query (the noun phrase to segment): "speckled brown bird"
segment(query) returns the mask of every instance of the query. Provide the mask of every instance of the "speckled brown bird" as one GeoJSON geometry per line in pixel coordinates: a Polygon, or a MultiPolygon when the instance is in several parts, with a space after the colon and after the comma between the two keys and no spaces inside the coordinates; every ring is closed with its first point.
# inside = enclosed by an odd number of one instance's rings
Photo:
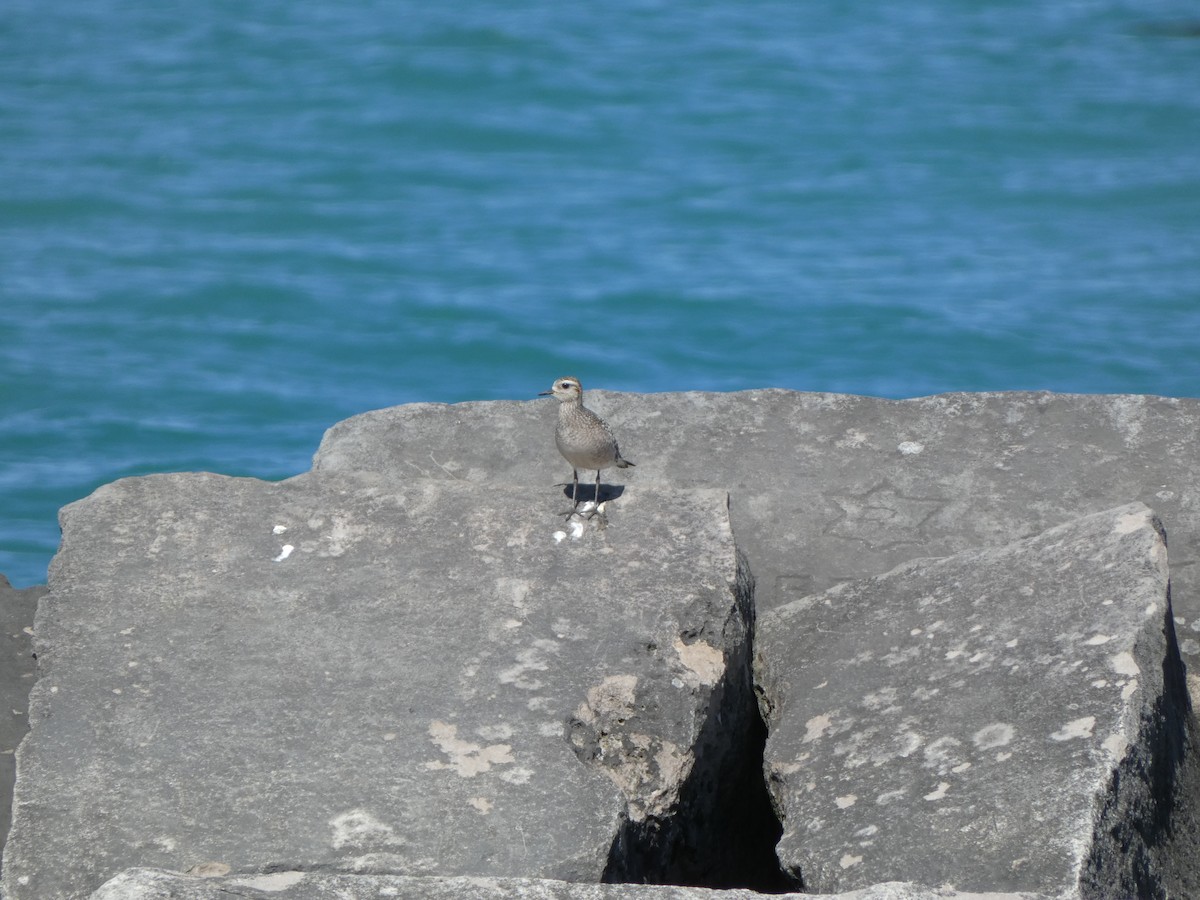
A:
{"type": "Polygon", "coordinates": [[[599,503],[601,470],[609,467],[626,468],[636,465],[622,457],[616,439],[607,423],[583,404],[583,393],[580,381],[574,377],[565,377],[557,379],[550,390],[542,392],[539,396],[554,396],[559,402],[555,439],[558,450],[573,467],[572,514],[578,507],[579,469],[596,470],[596,502],[599,503]]]}

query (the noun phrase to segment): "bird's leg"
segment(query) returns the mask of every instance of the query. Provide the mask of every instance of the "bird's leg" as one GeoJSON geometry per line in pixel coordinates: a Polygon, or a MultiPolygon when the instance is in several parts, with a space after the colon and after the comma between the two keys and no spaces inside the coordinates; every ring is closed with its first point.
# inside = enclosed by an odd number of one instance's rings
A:
{"type": "Polygon", "coordinates": [[[579,514],[578,509],[579,500],[578,499],[578,470],[573,468],[573,480],[571,498],[572,496],[573,506],[571,509],[559,514],[565,516],[568,521],[573,516],[579,514]]]}
{"type": "Polygon", "coordinates": [[[592,518],[599,511],[600,493],[600,488],[601,470],[597,470],[597,473],[595,489],[595,500],[592,510],[587,514],[587,518],[592,518]]]}

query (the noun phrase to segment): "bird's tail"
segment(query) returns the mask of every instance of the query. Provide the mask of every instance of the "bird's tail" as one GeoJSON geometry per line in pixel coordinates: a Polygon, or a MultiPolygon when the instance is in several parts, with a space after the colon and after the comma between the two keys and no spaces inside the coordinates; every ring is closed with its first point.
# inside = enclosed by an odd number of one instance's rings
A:
{"type": "Polygon", "coordinates": [[[616,463],[616,467],[621,468],[634,467],[635,463],[625,459],[619,458],[616,463]]]}

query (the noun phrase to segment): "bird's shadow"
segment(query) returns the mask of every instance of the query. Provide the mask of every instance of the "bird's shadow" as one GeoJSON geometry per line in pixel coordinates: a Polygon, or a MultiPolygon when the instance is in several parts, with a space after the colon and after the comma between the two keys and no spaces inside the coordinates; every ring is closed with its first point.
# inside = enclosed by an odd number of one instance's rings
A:
{"type": "MultiPolygon", "coordinates": [[[[618,498],[624,493],[625,487],[621,485],[600,484],[598,493],[595,484],[586,485],[581,483],[578,489],[577,499],[580,504],[591,501],[597,504],[618,498]]],[[[565,483],[563,492],[568,501],[572,499],[572,483],[565,483]]]]}

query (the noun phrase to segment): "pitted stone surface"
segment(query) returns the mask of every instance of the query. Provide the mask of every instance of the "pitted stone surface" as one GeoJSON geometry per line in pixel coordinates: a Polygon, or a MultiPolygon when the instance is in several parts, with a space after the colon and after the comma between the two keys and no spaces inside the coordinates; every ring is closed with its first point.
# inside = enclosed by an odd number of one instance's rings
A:
{"type": "Polygon", "coordinates": [[[15,816],[3,873],[7,900],[84,897],[130,865],[241,871],[288,867],[373,872],[514,875],[600,881],[623,817],[666,816],[694,769],[697,737],[713,715],[739,716],[721,705],[726,661],[741,661],[742,689],[748,693],[747,598],[721,491],[642,492],[619,500],[577,532],[563,529],[557,492],[412,479],[365,479],[312,474],[277,484],[209,475],[174,475],[116,481],[63,511],[64,539],[36,625],[41,676],[32,696],[32,732],[20,751],[15,816]]]}
{"type": "MultiPolygon", "coordinates": [[[[473,900],[759,900],[765,895],[746,890],[710,890],[702,888],[624,884],[576,884],[554,881],[524,879],[333,875],[326,873],[279,872],[268,875],[202,879],[160,871],[142,869],[122,873],[93,894],[90,900],[227,900],[231,897],[284,900],[459,900],[464,897],[473,900]]],[[[948,900],[1050,900],[1030,894],[964,893],[947,889],[927,889],[908,884],[890,883],[838,895],[789,894],[776,896],[798,900],[948,900]]]]}
{"type": "Polygon", "coordinates": [[[1171,628],[1166,547],[1156,517],[1140,503],[1077,520],[997,550],[966,552],[947,559],[912,561],[880,577],[846,584],[777,609],[759,618],[755,674],[769,731],[765,766],[785,827],[777,852],[786,867],[802,872],[806,889],[846,891],[890,879],[976,890],[1020,890],[1088,897],[1157,896],[1162,884],[1163,819],[1174,768],[1182,754],[1187,704],[1171,628]]]}
{"type": "MultiPolygon", "coordinates": [[[[620,433],[622,449],[639,467],[607,476],[606,481],[628,485],[629,494],[647,485],[712,487],[730,491],[733,529],[755,572],[757,606],[764,611],[850,580],[881,574],[908,560],[1006,544],[1073,518],[1139,500],[1157,511],[1171,537],[1173,595],[1181,652],[1192,673],[1200,672],[1200,452],[1200,400],[1124,395],[1074,395],[1045,392],[961,393],[898,401],[858,396],[767,390],[721,393],[627,394],[588,390],[588,402],[620,433]]],[[[552,441],[556,406],[551,400],[455,404],[415,404],[365,413],[330,428],[313,463],[318,469],[462,479],[478,483],[551,484],[568,476],[552,441]]],[[[1200,704],[1200,680],[1193,676],[1193,698],[1200,704]]]]}
{"type": "Polygon", "coordinates": [[[21,589],[13,589],[5,576],[0,575],[0,848],[2,848],[9,829],[14,772],[14,754],[28,727],[27,709],[29,693],[34,682],[35,666],[32,647],[32,626],[38,601],[47,592],[43,586],[21,589]]]}

